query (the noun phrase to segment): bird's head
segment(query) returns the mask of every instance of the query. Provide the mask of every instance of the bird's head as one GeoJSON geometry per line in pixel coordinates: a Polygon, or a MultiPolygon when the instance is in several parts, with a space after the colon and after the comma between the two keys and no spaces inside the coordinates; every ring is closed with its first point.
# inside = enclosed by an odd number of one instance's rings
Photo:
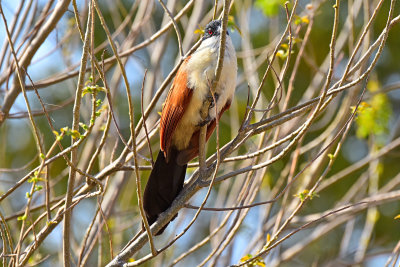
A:
{"type": "MultiPolygon", "coordinates": [[[[222,24],[221,20],[213,20],[207,24],[205,28],[204,33],[202,40],[202,42],[198,51],[204,49],[211,49],[214,53],[218,51],[218,49],[220,42],[220,38],[222,31],[222,24]]],[[[227,49],[226,49],[225,53],[229,53],[230,50],[234,50],[232,42],[230,38],[228,30],[227,29],[226,41],[226,45],[227,49]]]]}
{"type": "MultiPolygon", "coordinates": [[[[208,39],[218,39],[219,41],[219,37],[222,31],[222,25],[221,20],[213,20],[206,25],[204,33],[203,40],[204,41],[208,39]]],[[[229,37],[229,33],[227,29],[227,34],[229,37]]]]}

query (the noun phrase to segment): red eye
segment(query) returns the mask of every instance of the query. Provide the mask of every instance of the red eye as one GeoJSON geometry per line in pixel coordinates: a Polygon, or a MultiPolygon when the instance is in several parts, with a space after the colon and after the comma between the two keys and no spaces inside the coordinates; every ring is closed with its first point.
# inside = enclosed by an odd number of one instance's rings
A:
{"type": "Polygon", "coordinates": [[[210,35],[214,34],[213,33],[213,31],[209,30],[208,33],[210,35]]]}

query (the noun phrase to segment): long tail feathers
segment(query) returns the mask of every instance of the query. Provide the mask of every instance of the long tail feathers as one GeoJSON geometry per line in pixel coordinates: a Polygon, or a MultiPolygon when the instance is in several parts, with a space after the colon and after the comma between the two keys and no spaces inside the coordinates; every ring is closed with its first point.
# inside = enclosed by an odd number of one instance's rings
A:
{"type": "MultiPolygon", "coordinates": [[[[149,225],[150,225],[156,221],[159,215],[170,207],[173,201],[180,192],[182,190],[187,166],[187,164],[183,165],[177,165],[177,159],[178,151],[172,150],[169,156],[169,162],[167,162],[162,151],[160,150],[147,183],[144,193],[144,208],[149,225]]],[[[155,234],[157,235],[162,234],[168,224],[155,234]]]]}

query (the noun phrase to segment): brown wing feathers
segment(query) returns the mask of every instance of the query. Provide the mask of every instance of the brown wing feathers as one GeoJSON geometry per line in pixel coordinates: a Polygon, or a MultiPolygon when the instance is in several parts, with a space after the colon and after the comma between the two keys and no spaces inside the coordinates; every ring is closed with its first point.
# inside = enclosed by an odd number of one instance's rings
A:
{"type": "Polygon", "coordinates": [[[187,58],[179,69],[172,86],[169,92],[166,100],[164,104],[160,122],[160,145],[161,149],[164,153],[167,163],[169,159],[168,155],[171,145],[172,137],[178,123],[182,117],[189,103],[193,93],[191,89],[187,87],[187,73],[183,70],[187,61],[187,58]]]}

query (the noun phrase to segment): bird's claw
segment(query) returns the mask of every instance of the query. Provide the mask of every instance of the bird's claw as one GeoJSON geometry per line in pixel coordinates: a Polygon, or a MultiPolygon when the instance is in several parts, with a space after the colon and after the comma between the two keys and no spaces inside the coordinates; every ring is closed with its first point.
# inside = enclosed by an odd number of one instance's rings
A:
{"type": "Polygon", "coordinates": [[[206,125],[212,120],[210,116],[208,115],[205,119],[197,124],[197,126],[202,127],[206,125]]]}
{"type": "Polygon", "coordinates": [[[215,102],[219,101],[218,100],[219,96],[219,94],[215,93],[214,96],[211,94],[211,91],[206,97],[206,102],[207,100],[210,104],[209,108],[213,108],[215,106],[215,102]],[[214,100],[215,97],[215,101],[214,100]]]}

